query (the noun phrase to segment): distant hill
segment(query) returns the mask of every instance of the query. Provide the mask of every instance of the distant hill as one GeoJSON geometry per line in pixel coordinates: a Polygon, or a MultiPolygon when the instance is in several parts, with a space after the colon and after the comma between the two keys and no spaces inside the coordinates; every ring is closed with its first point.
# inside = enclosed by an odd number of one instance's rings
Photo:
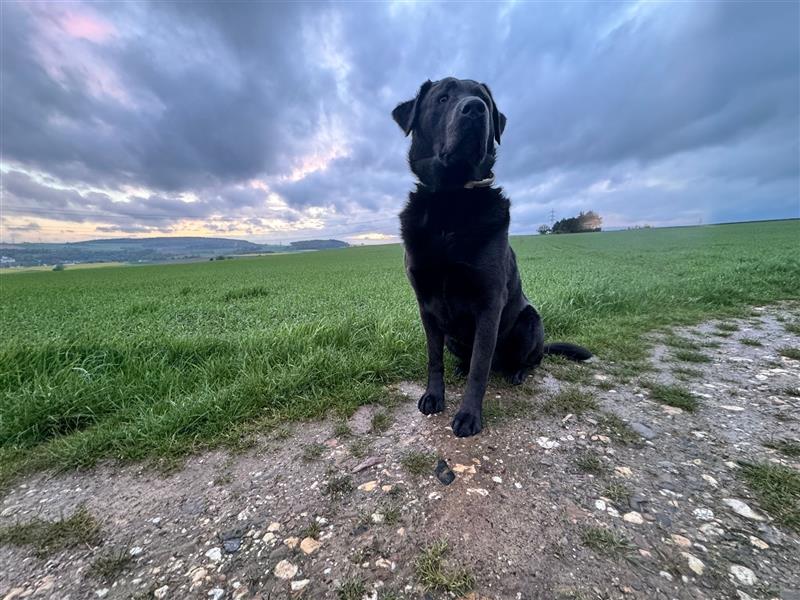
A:
{"type": "Polygon", "coordinates": [[[205,259],[225,256],[348,247],[348,243],[336,240],[314,240],[306,242],[295,242],[287,246],[281,245],[259,244],[243,240],[206,237],[154,237],[150,238],[128,238],[100,239],[70,243],[40,243],[0,244],[1,267],[93,262],[118,262],[141,263],[205,259]]]}
{"type": "Polygon", "coordinates": [[[330,239],[328,240],[313,240],[294,242],[290,244],[292,248],[302,250],[318,250],[344,248],[349,247],[348,243],[338,240],[330,239]]]}

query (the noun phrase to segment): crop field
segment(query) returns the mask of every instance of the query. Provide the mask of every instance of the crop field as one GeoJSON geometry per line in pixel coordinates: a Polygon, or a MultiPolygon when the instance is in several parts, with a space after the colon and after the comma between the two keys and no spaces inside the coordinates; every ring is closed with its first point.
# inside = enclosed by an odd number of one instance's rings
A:
{"type": "MultiPolygon", "coordinates": [[[[101,459],[169,459],[219,444],[236,445],[249,432],[266,430],[284,421],[350,413],[363,403],[379,400],[393,380],[424,377],[425,346],[414,299],[403,271],[401,246],[394,245],[188,264],[23,273],[0,277],[0,478],[7,480],[30,469],[88,466],[101,459]]],[[[710,317],[747,314],[751,305],[800,298],[800,220],[592,234],[513,238],[526,293],[543,315],[549,339],[579,342],[593,350],[602,360],[635,366],[646,354],[645,333],[710,317]]]]}

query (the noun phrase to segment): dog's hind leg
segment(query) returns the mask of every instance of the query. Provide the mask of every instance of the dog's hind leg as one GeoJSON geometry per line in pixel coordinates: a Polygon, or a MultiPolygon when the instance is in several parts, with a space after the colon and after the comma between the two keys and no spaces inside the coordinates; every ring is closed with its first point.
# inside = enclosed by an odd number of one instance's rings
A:
{"type": "Polygon", "coordinates": [[[457,361],[454,371],[455,375],[459,377],[467,377],[470,369],[470,360],[472,349],[465,344],[452,337],[453,336],[445,335],[445,344],[449,351],[456,357],[457,361]]]}
{"type": "Polygon", "coordinates": [[[544,352],[544,330],[541,319],[536,310],[528,304],[520,313],[511,330],[504,339],[501,358],[508,381],[513,385],[520,385],[532,370],[541,363],[544,352]]]}

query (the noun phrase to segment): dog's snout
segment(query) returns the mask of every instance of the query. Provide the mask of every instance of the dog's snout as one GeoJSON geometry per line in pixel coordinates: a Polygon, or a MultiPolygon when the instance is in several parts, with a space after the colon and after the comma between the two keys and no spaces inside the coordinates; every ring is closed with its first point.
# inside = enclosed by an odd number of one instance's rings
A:
{"type": "Polygon", "coordinates": [[[465,117],[474,118],[478,118],[485,114],[487,109],[485,103],[479,97],[472,97],[465,100],[461,108],[461,115],[465,117]]]}

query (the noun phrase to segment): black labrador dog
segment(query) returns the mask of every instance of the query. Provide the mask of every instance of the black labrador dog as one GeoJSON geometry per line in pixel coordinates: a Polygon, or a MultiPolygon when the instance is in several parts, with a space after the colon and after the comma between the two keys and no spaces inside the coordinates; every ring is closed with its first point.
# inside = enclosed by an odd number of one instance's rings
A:
{"type": "Polygon", "coordinates": [[[523,293],[515,255],[508,242],[510,202],[494,183],[495,143],[499,144],[507,118],[499,111],[487,86],[474,81],[449,78],[434,82],[425,81],[414,99],[399,104],[391,114],[406,134],[413,134],[408,163],[419,181],[400,217],[407,275],[416,294],[427,341],[428,359],[428,378],[426,391],[417,404],[423,415],[441,412],[445,405],[443,349],[445,345],[459,359],[458,371],[467,375],[467,383],[461,406],[451,425],[457,437],[473,436],[482,430],[482,403],[491,369],[504,373],[515,385],[523,382],[528,372],[539,364],[545,354],[559,354],[575,360],[585,360],[593,356],[587,349],[569,343],[544,344],[544,329],[539,315],[523,293]]]}

